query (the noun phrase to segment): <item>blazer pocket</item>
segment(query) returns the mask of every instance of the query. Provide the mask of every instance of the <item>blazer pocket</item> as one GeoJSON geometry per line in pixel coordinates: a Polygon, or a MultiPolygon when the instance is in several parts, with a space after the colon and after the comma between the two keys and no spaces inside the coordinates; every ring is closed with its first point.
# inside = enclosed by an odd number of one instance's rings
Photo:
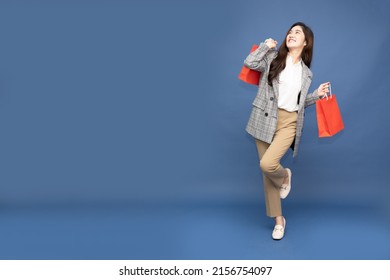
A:
{"type": "Polygon", "coordinates": [[[267,103],[266,100],[257,99],[256,98],[252,104],[254,106],[264,111],[266,107],[267,103]]]}

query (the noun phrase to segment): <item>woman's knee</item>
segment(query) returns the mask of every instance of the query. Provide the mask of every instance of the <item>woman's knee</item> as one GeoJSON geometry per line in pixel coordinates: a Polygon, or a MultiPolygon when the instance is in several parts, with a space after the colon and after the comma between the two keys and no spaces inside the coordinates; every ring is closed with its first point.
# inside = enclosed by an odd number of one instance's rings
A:
{"type": "Polygon", "coordinates": [[[262,159],[260,162],[260,166],[261,170],[265,173],[271,173],[276,171],[278,167],[278,163],[275,163],[268,160],[262,159]]]}

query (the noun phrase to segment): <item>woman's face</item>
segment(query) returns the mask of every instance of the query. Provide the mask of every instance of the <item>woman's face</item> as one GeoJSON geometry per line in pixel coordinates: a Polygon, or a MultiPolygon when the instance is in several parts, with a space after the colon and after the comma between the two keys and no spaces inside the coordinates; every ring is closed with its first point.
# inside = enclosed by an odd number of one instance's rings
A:
{"type": "Polygon", "coordinates": [[[301,26],[294,26],[289,32],[287,35],[286,39],[286,43],[287,47],[290,51],[293,49],[303,49],[306,45],[305,36],[304,34],[301,26]]]}

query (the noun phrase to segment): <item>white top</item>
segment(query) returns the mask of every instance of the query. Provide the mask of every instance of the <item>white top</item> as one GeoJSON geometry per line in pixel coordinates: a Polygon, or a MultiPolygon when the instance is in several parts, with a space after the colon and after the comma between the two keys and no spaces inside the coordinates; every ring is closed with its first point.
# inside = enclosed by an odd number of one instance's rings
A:
{"type": "Polygon", "coordinates": [[[279,78],[279,88],[278,107],[287,111],[291,112],[298,111],[298,96],[301,90],[302,80],[302,65],[301,60],[295,64],[294,64],[291,56],[287,56],[285,69],[281,71],[279,78]]]}

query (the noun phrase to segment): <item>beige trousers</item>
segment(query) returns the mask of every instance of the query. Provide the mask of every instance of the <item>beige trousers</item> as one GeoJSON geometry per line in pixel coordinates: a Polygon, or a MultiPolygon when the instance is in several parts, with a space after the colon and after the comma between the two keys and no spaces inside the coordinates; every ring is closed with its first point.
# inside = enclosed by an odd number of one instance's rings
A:
{"type": "Polygon", "coordinates": [[[280,189],[286,175],[286,170],[281,166],[280,161],[287,151],[293,142],[296,132],[297,112],[289,112],[279,108],[278,113],[278,121],[275,134],[271,144],[255,139],[260,161],[260,165],[263,175],[265,198],[266,210],[267,216],[271,217],[282,216],[281,200],[280,195],[280,189]]]}

